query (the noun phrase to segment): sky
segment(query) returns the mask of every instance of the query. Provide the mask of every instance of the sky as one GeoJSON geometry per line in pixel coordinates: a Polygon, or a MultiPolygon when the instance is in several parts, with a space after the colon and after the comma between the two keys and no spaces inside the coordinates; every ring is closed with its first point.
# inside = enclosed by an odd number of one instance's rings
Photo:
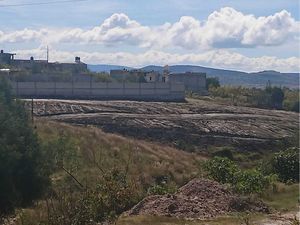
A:
{"type": "Polygon", "coordinates": [[[147,65],[166,65],[185,64],[246,71],[276,70],[283,72],[300,72],[300,6],[298,0],[173,0],[18,0],[0,0],[0,48],[7,52],[17,53],[16,58],[28,58],[33,55],[36,59],[45,59],[47,46],[49,50],[50,61],[71,62],[75,56],[80,56],[83,61],[90,64],[109,64],[139,67],[147,65]]]}

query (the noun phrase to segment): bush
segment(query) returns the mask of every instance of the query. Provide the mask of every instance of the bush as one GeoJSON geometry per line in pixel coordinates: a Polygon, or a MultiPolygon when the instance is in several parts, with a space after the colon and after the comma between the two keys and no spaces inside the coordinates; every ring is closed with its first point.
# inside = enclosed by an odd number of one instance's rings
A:
{"type": "Polygon", "coordinates": [[[218,150],[212,153],[213,157],[214,156],[224,157],[229,159],[232,160],[234,159],[231,149],[227,147],[228,148],[224,148],[220,150],[218,150]]]}
{"type": "Polygon", "coordinates": [[[270,94],[271,98],[270,99],[270,107],[273,107],[277,109],[282,109],[282,106],[284,98],[284,93],[282,88],[276,87],[267,86],[265,90],[266,92],[266,93],[270,94]]]}
{"type": "Polygon", "coordinates": [[[157,184],[149,188],[147,192],[149,196],[150,195],[160,195],[171,194],[176,192],[176,187],[174,186],[170,186],[166,184],[157,184]]]}
{"type": "Polygon", "coordinates": [[[220,87],[220,83],[218,78],[216,77],[210,77],[212,78],[207,78],[206,81],[206,88],[208,89],[212,88],[216,88],[220,87]]]}
{"type": "Polygon", "coordinates": [[[235,190],[240,193],[246,194],[257,193],[262,193],[265,189],[269,187],[271,180],[270,176],[265,176],[259,171],[255,169],[251,169],[253,170],[248,170],[242,171],[235,176],[238,176],[236,180],[237,181],[234,185],[235,190]]]}
{"type": "Polygon", "coordinates": [[[221,183],[225,183],[230,184],[233,189],[237,192],[244,194],[261,193],[266,189],[267,189],[273,180],[274,177],[272,175],[268,176],[263,175],[260,171],[255,169],[251,170],[241,170],[234,162],[227,158],[217,157],[212,158],[214,159],[209,160],[205,163],[204,167],[207,172],[209,177],[221,183]]]}
{"type": "Polygon", "coordinates": [[[290,181],[294,182],[299,181],[299,148],[290,148],[290,149],[276,153],[273,159],[272,163],[274,171],[278,174],[279,179],[283,182],[287,182],[290,181]]]}
{"type": "Polygon", "coordinates": [[[284,95],[283,108],[286,110],[297,112],[299,112],[299,90],[284,89],[284,95]]]}
{"type": "Polygon", "coordinates": [[[240,171],[239,170],[237,166],[234,162],[227,158],[219,157],[215,157],[212,159],[207,161],[204,165],[205,170],[208,172],[208,176],[213,179],[221,183],[234,183],[235,174],[240,171]]]}
{"type": "Polygon", "coordinates": [[[48,159],[46,163],[47,163],[47,167],[51,170],[52,173],[59,171],[63,168],[71,172],[76,172],[74,171],[78,170],[82,160],[80,160],[81,156],[80,152],[79,151],[77,147],[76,149],[76,140],[68,135],[64,132],[59,132],[59,136],[53,139],[48,140],[43,142],[41,146],[45,156],[48,159]]]}
{"type": "Polygon", "coordinates": [[[47,199],[47,212],[48,224],[52,225],[61,224],[96,224],[97,222],[112,221],[123,212],[129,209],[140,200],[139,195],[134,183],[127,178],[125,172],[115,169],[107,173],[103,174],[103,179],[96,186],[90,187],[84,190],[72,192],[65,189],[60,191],[56,191],[54,195],[47,199]]]}
{"type": "Polygon", "coordinates": [[[113,80],[109,74],[107,73],[101,72],[103,73],[91,73],[90,76],[92,76],[95,81],[98,82],[112,82],[113,80]]]}

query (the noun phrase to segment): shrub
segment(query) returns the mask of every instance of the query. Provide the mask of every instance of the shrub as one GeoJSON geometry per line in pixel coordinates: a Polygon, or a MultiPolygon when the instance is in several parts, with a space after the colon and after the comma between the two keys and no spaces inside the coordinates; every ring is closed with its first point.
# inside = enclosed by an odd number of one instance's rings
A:
{"type": "Polygon", "coordinates": [[[176,189],[176,187],[175,186],[171,186],[166,184],[157,184],[149,188],[147,192],[149,196],[150,195],[162,195],[175,193],[176,189]]]}
{"type": "Polygon", "coordinates": [[[123,212],[129,209],[140,200],[139,195],[134,183],[127,178],[125,172],[115,169],[107,173],[103,174],[103,179],[96,186],[90,187],[85,190],[77,191],[73,192],[66,189],[60,191],[56,191],[54,195],[47,199],[47,214],[48,222],[50,225],[63,224],[69,225],[70,224],[96,224],[97,222],[112,221],[123,212]]]}
{"type": "Polygon", "coordinates": [[[227,147],[228,148],[224,148],[220,150],[218,150],[212,153],[213,157],[214,156],[224,157],[229,159],[232,160],[234,159],[231,149],[227,147]]]}
{"type": "Polygon", "coordinates": [[[217,157],[212,158],[214,159],[209,160],[205,163],[204,167],[207,172],[209,177],[221,183],[225,183],[230,184],[233,189],[238,192],[244,194],[258,193],[262,193],[265,189],[269,187],[274,178],[272,175],[268,176],[263,175],[262,172],[256,169],[248,170],[241,170],[234,162],[227,158],[217,157]]]}
{"type": "Polygon", "coordinates": [[[299,181],[299,148],[290,148],[290,149],[276,153],[273,159],[272,163],[274,171],[278,174],[279,179],[284,182],[293,181],[291,182],[299,181]]]}
{"type": "Polygon", "coordinates": [[[208,176],[213,179],[221,183],[232,183],[234,182],[235,174],[240,171],[239,170],[237,166],[234,162],[227,158],[218,157],[214,157],[214,158],[208,161],[204,164],[205,169],[208,173],[208,176]]]}
{"type": "Polygon", "coordinates": [[[210,77],[212,78],[207,78],[206,81],[206,88],[208,89],[212,88],[216,88],[220,87],[220,83],[218,78],[216,77],[210,77]]]}
{"type": "Polygon", "coordinates": [[[240,193],[246,194],[257,193],[262,193],[265,189],[269,187],[271,180],[269,176],[265,176],[259,171],[255,169],[250,170],[240,171],[240,173],[236,174],[237,178],[236,181],[237,181],[234,185],[235,190],[240,193]]]}
{"type": "Polygon", "coordinates": [[[81,155],[79,151],[76,147],[76,140],[68,135],[64,132],[60,132],[58,137],[45,141],[41,144],[42,149],[46,158],[48,159],[46,163],[48,164],[47,167],[52,170],[50,171],[52,172],[56,172],[64,168],[71,172],[72,172],[76,171],[79,167],[81,163],[79,163],[83,160],[80,160],[81,155]]]}
{"type": "Polygon", "coordinates": [[[276,87],[267,86],[265,90],[271,96],[270,101],[270,107],[273,107],[277,109],[281,109],[282,107],[283,102],[284,98],[284,93],[282,88],[276,87]]]}
{"type": "Polygon", "coordinates": [[[98,82],[112,82],[113,80],[111,76],[107,73],[101,72],[103,73],[91,73],[90,76],[93,76],[93,79],[98,82]]]}
{"type": "Polygon", "coordinates": [[[300,108],[299,103],[299,101],[295,101],[297,102],[294,102],[291,108],[291,111],[298,112],[299,112],[299,106],[300,108]]]}

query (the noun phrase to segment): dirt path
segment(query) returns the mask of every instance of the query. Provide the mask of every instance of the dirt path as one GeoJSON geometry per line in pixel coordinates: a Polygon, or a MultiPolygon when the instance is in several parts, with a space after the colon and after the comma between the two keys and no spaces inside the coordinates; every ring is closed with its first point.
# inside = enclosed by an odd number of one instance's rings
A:
{"type": "Polygon", "coordinates": [[[255,222],[256,225],[295,225],[299,224],[300,213],[299,211],[297,212],[289,212],[282,214],[273,214],[268,217],[268,218],[261,221],[255,222]],[[297,222],[298,220],[298,224],[297,222]]]}

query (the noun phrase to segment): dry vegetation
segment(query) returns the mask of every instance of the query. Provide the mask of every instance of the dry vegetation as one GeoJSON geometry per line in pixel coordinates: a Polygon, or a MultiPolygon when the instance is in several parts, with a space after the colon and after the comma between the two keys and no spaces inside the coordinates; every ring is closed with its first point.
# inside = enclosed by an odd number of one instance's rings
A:
{"type": "Polygon", "coordinates": [[[80,152],[83,158],[85,170],[80,169],[80,173],[84,171],[89,173],[89,177],[93,177],[93,172],[98,173],[95,162],[103,169],[108,171],[115,167],[128,167],[128,173],[135,178],[139,177],[140,180],[149,184],[153,183],[153,179],[158,177],[165,176],[178,185],[184,184],[199,173],[199,166],[205,158],[194,153],[189,153],[178,150],[174,148],[155,143],[127,138],[118,135],[105,133],[93,126],[77,126],[40,119],[36,123],[39,136],[43,140],[49,140],[54,139],[63,133],[73,139],[77,148],[80,152]]]}
{"type": "MultiPolygon", "coordinates": [[[[62,123],[39,118],[34,121],[40,138],[43,142],[50,144],[55,140],[62,136],[68,137],[74,151],[78,153],[69,167],[69,169],[77,180],[85,186],[92,186],[101,181],[101,172],[99,172],[99,167],[105,173],[116,168],[127,172],[130,179],[135,180],[136,194],[140,193],[136,200],[140,200],[148,187],[155,183],[158,179],[167,178],[169,185],[177,187],[181,186],[194,177],[201,175],[200,165],[207,159],[195,153],[189,153],[170,147],[160,144],[123,137],[118,135],[105,133],[98,128],[91,126],[81,126],[62,123]]],[[[186,224],[190,225],[205,224],[242,224],[249,220],[254,221],[266,217],[261,214],[254,214],[249,217],[245,214],[238,213],[225,217],[217,218],[209,220],[193,221],[189,221],[173,218],[144,216],[130,217],[121,216],[116,224],[122,225],[147,224],[156,225],[186,224]]],[[[288,186],[284,185],[280,185],[277,190],[276,199],[272,193],[264,197],[267,202],[276,209],[283,211],[288,211],[297,209],[298,189],[299,185],[288,186]],[[283,208],[277,207],[283,204],[283,208]]],[[[30,225],[37,224],[37,221],[47,224],[47,209],[52,200],[50,199],[37,201],[33,207],[18,211],[17,216],[10,224],[19,225],[30,225]]],[[[57,171],[52,177],[53,189],[68,191],[70,187],[74,189],[77,183],[66,173],[62,171],[57,171]]],[[[292,218],[286,218],[287,225],[292,218]]],[[[263,224],[258,222],[250,224],[263,224]]],[[[266,224],[270,223],[268,218],[266,224]]]]}

